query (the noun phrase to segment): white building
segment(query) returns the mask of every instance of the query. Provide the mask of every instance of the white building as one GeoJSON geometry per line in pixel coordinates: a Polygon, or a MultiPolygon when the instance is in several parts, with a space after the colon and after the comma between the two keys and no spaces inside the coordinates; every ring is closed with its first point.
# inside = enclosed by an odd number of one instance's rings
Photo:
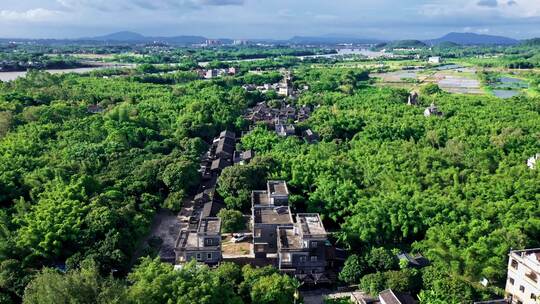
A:
{"type": "Polygon", "coordinates": [[[441,57],[437,56],[433,56],[435,57],[429,57],[428,59],[428,63],[436,64],[440,64],[442,61],[441,57]]]}
{"type": "Polygon", "coordinates": [[[248,43],[248,41],[246,40],[238,39],[233,41],[233,45],[238,46],[243,45],[247,45],[248,43]]]}
{"type": "Polygon", "coordinates": [[[506,297],[511,304],[538,304],[540,299],[540,248],[532,249],[516,251],[511,251],[509,255],[508,270],[508,274],[505,291],[506,297]]]}
{"type": "Polygon", "coordinates": [[[292,84],[290,80],[287,79],[283,81],[279,84],[278,93],[278,95],[286,97],[289,97],[293,95],[293,88],[292,84]]]}
{"type": "Polygon", "coordinates": [[[527,166],[531,169],[535,169],[536,167],[537,162],[540,158],[540,153],[538,153],[534,156],[533,156],[527,160],[527,166]]]}
{"type": "Polygon", "coordinates": [[[443,114],[433,102],[429,107],[425,109],[424,114],[425,117],[436,116],[442,116],[443,114]]]}
{"type": "Polygon", "coordinates": [[[214,78],[218,76],[219,71],[215,69],[211,69],[206,71],[205,76],[206,79],[210,79],[214,78]]]}

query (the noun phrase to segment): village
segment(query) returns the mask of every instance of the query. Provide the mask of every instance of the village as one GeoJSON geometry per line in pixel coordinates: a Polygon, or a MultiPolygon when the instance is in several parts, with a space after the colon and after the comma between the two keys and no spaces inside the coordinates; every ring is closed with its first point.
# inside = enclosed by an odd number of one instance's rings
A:
{"type": "MultiPolygon", "coordinates": [[[[286,182],[277,180],[267,180],[267,189],[254,191],[251,196],[251,214],[244,215],[249,219],[246,229],[233,234],[232,238],[221,233],[221,221],[217,216],[220,210],[224,209],[225,205],[217,190],[218,177],[223,169],[230,166],[241,166],[249,163],[255,155],[254,151],[239,151],[235,149],[239,139],[234,132],[224,130],[213,141],[203,157],[200,165],[201,183],[198,193],[189,204],[184,205],[178,215],[178,233],[173,246],[163,245],[160,254],[162,260],[179,265],[193,260],[213,267],[223,261],[232,261],[242,264],[249,264],[261,266],[268,265],[274,266],[284,273],[294,276],[307,285],[330,284],[336,280],[339,269],[346,257],[344,250],[335,247],[328,240],[326,231],[320,216],[314,213],[300,213],[293,215],[288,204],[290,195],[286,182]],[[226,239],[226,245],[221,240],[226,239]]],[[[312,112],[311,108],[302,106],[298,109],[288,104],[284,98],[279,109],[269,107],[263,102],[249,109],[245,117],[251,124],[262,123],[276,132],[280,136],[296,136],[295,123],[306,120],[312,112]]],[[[276,86],[281,97],[293,97],[295,93],[293,89],[290,73],[285,73],[284,80],[276,86]]],[[[316,142],[319,138],[310,129],[302,135],[307,142],[316,142]]]]}
{"type": "MultiPolygon", "coordinates": [[[[227,167],[248,165],[255,155],[253,150],[237,150],[241,137],[249,133],[255,125],[262,125],[282,137],[297,136],[308,143],[317,143],[320,137],[309,128],[300,133],[294,125],[308,119],[315,109],[308,106],[299,106],[288,103],[309,87],[295,90],[292,81],[293,77],[290,71],[282,71],[283,80],[279,83],[260,86],[244,85],[246,91],[258,90],[264,92],[275,90],[280,98],[279,107],[271,107],[265,102],[258,103],[246,111],[244,118],[251,124],[240,136],[229,130],[224,130],[210,143],[208,151],[202,156],[200,165],[201,183],[197,194],[189,202],[184,204],[172,221],[164,221],[160,236],[164,240],[159,253],[161,260],[173,264],[179,269],[186,263],[192,261],[214,267],[223,262],[233,262],[240,265],[274,266],[282,273],[295,277],[301,284],[305,303],[323,303],[321,299],[348,299],[351,303],[368,304],[408,304],[419,303],[410,294],[387,289],[375,297],[353,287],[335,287],[339,281],[338,276],[347,257],[347,251],[331,243],[320,215],[316,213],[293,213],[289,205],[290,193],[286,182],[282,180],[266,180],[266,188],[251,192],[251,212],[243,215],[247,223],[245,228],[231,233],[223,233],[221,220],[217,214],[227,207],[217,190],[219,174],[227,167]]],[[[537,295],[540,295],[540,287],[537,279],[540,274],[540,248],[509,252],[508,280],[505,299],[475,303],[482,304],[492,304],[507,303],[536,304],[537,295]]],[[[423,255],[400,252],[395,258],[405,261],[409,268],[420,269],[431,264],[423,255]]],[[[201,76],[208,79],[236,72],[234,68],[226,70],[209,70],[201,72],[201,76]]],[[[423,111],[425,117],[441,117],[445,114],[433,103],[423,111]]],[[[419,106],[419,92],[413,90],[405,103],[410,106],[419,106]]],[[[526,161],[531,170],[536,167],[537,154],[526,161]]],[[[489,286],[489,281],[481,281],[482,286],[489,286]]]]}

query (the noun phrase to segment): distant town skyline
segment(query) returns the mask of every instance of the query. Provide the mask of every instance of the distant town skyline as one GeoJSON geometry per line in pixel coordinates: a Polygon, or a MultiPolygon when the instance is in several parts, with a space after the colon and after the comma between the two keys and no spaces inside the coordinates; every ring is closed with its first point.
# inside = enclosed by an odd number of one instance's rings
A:
{"type": "Polygon", "coordinates": [[[525,38],[540,37],[540,0],[454,0],[450,1],[436,0],[380,0],[376,1],[360,0],[338,0],[334,1],[304,0],[125,0],[3,0],[0,6],[0,37],[11,38],[76,38],[97,36],[119,31],[131,31],[151,36],[199,35],[212,38],[255,39],[287,39],[293,36],[315,36],[332,35],[362,38],[397,39],[423,39],[434,38],[450,32],[470,32],[494,35],[501,35],[521,39],[525,38]]]}

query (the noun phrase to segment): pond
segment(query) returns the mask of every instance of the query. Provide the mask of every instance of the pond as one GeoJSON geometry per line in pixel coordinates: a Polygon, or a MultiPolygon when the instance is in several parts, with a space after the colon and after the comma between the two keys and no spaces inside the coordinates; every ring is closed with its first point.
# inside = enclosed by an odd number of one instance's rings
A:
{"type": "Polygon", "coordinates": [[[447,70],[451,70],[463,68],[462,66],[455,64],[447,64],[449,65],[445,65],[437,67],[434,69],[441,71],[447,70]]]}
{"type": "Polygon", "coordinates": [[[508,88],[506,87],[513,88],[529,88],[528,83],[522,80],[517,78],[507,77],[500,77],[498,81],[494,86],[495,87],[499,87],[508,88]]]}
{"type": "Polygon", "coordinates": [[[506,99],[511,98],[520,94],[520,91],[514,90],[493,90],[492,92],[494,96],[498,97],[499,98],[506,99]]]}

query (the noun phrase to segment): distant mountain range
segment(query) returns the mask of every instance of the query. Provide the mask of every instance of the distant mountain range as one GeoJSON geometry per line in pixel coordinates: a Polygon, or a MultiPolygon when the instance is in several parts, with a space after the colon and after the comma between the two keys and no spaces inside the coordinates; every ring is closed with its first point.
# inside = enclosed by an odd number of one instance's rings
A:
{"type": "Polygon", "coordinates": [[[203,43],[208,39],[201,36],[184,36],[162,37],[155,37],[145,36],[138,33],[127,31],[122,31],[102,36],[87,38],[81,38],[80,40],[92,41],[115,42],[142,43],[160,42],[174,44],[198,44],[203,43]]]}
{"type": "MultiPolygon", "coordinates": [[[[470,33],[451,33],[439,38],[420,41],[421,40],[408,40],[386,41],[383,39],[371,38],[353,37],[339,34],[316,36],[296,36],[287,40],[258,39],[250,41],[255,42],[285,44],[312,44],[325,45],[348,44],[376,44],[381,46],[408,47],[416,47],[442,45],[448,46],[457,45],[498,45],[533,44],[537,45],[538,41],[533,39],[525,41],[521,41],[507,37],[470,33]]],[[[38,41],[42,43],[53,44],[80,42],[105,43],[164,43],[176,45],[188,45],[204,43],[208,38],[201,36],[195,36],[187,35],[167,37],[159,36],[145,36],[136,32],[122,31],[101,36],[75,39],[0,39],[0,41],[38,41]]],[[[224,43],[233,43],[231,39],[223,38],[218,40],[224,43]]]]}
{"type": "MultiPolygon", "coordinates": [[[[164,37],[152,37],[142,35],[138,33],[127,31],[123,31],[102,36],[87,38],[81,38],[81,40],[92,41],[115,42],[147,43],[154,42],[162,42],[176,44],[189,44],[204,43],[208,38],[200,36],[186,36],[164,37]]],[[[329,35],[324,36],[296,36],[290,39],[286,40],[258,39],[253,41],[262,42],[284,43],[301,44],[343,44],[347,43],[364,44],[373,44],[382,42],[382,40],[366,38],[356,38],[343,36],[329,35]]],[[[231,39],[224,38],[216,40],[224,42],[232,42],[231,39]]]]}
{"type": "Polygon", "coordinates": [[[460,45],[513,45],[521,43],[519,40],[501,36],[486,35],[482,34],[470,33],[457,33],[453,32],[446,35],[440,38],[425,41],[426,44],[431,45],[435,45],[443,43],[452,43],[460,45]]]}
{"type": "MultiPolygon", "coordinates": [[[[472,33],[457,33],[453,32],[439,38],[426,40],[422,41],[418,40],[400,40],[387,42],[394,47],[422,47],[428,45],[441,45],[439,44],[449,45],[453,44],[458,45],[511,45],[520,44],[519,40],[506,37],[472,33]]],[[[381,44],[385,43],[384,39],[361,38],[357,38],[342,36],[323,36],[309,37],[297,36],[288,40],[289,43],[306,44],[338,44],[343,43],[366,44],[381,44]]]]}

